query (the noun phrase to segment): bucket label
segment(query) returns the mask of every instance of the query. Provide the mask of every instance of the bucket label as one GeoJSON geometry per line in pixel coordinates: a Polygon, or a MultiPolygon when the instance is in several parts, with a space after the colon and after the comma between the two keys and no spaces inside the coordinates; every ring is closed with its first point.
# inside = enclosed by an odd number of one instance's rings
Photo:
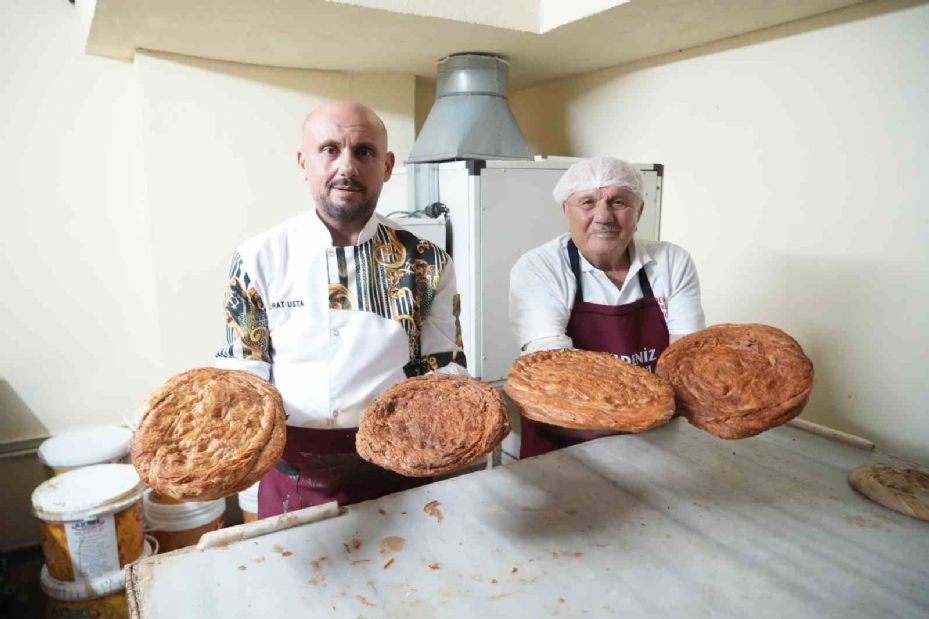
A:
{"type": "Polygon", "coordinates": [[[75,577],[93,578],[120,569],[115,523],[113,515],[108,515],[85,520],[67,523],[65,529],[75,577]]]}

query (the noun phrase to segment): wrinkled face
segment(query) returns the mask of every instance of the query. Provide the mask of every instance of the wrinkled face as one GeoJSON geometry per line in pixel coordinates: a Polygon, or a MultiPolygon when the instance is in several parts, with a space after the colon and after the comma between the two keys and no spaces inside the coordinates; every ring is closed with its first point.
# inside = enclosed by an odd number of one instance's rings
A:
{"type": "Polygon", "coordinates": [[[605,187],[596,189],[574,192],[562,206],[568,222],[569,231],[574,242],[582,254],[589,259],[616,259],[624,253],[632,239],[645,203],[633,192],[624,187],[605,187]]]}
{"type": "Polygon", "coordinates": [[[331,110],[307,121],[303,134],[303,143],[297,157],[303,177],[315,199],[317,208],[333,220],[345,222],[366,221],[374,211],[383,185],[390,177],[394,163],[394,155],[387,150],[387,136],[382,124],[362,109],[349,108],[331,110]]]}

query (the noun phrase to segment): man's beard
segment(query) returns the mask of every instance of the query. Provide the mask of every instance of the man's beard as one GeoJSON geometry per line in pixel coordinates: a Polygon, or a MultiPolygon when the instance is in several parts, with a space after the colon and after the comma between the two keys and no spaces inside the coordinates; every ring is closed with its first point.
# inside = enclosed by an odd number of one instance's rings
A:
{"type": "Polygon", "coordinates": [[[331,200],[328,192],[337,187],[348,187],[359,190],[364,191],[364,186],[352,179],[342,179],[333,182],[328,185],[326,193],[320,196],[320,203],[328,217],[337,221],[350,223],[368,219],[375,209],[377,198],[356,204],[350,204],[340,205],[331,200]]]}
{"type": "Polygon", "coordinates": [[[376,200],[371,200],[354,204],[337,204],[330,199],[328,195],[320,196],[320,203],[327,216],[334,220],[349,223],[368,219],[374,211],[376,207],[376,200]]]}

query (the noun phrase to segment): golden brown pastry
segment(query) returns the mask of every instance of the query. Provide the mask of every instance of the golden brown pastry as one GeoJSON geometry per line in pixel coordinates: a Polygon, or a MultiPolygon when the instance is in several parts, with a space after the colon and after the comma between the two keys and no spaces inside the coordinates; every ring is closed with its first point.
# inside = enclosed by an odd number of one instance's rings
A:
{"type": "Polygon", "coordinates": [[[286,419],[281,396],[269,382],[245,371],[199,368],[174,376],[150,396],[132,441],[132,460],[142,480],[161,495],[178,500],[209,500],[223,497],[245,489],[257,481],[281,457],[286,437],[286,419]]]}
{"type": "Polygon", "coordinates": [[[898,467],[885,464],[874,464],[855,467],[849,474],[849,484],[865,496],[879,504],[893,510],[918,519],[929,521],[929,472],[917,469],[898,467]]]}
{"type": "Polygon", "coordinates": [[[494,449],[510,431],[502,396],[490,385],[470,377],[432,374],[426,376],[410,378],[389,388],[368,406],[363,416],[356,438],[356,448],[362,458],[386,469],[411,477],[425,477],[451,472],[469,464],[494,449]]]}
{"type": "Polygon", "coordinates": [[[669,383],[644,369],[625,362],[608,353],[563,349],[532,353],[519,358],[510,369],[505,387],[506,392],[525,416],[533,420],[568,428],[633,432],[640,432],[665,424],[674,413],[674,395],[669,383]]]}
{"type": "Polygon", "coordinates": [[[659,358],[655,372],[671,381],[675,393],[677,408],[694,425],[723,439],[738,439],[752,436],[787,422],[800,414],[810,395],[813,381],[813,365],[797,342],[781,330],[763,324],[720,324],[684,337],[671,344],[659,358]]]}

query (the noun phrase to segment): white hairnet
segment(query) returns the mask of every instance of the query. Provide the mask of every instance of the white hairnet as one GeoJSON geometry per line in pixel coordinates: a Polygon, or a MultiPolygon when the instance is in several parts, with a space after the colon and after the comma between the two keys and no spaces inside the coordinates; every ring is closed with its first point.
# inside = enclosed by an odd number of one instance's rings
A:
{"type": "Polygon", "coordinates": [[[611,157],[596,157],[579,161],[566,170],[557,183],[552,194],[556,202],[561,205],[575,192],[607,187],[624,187],[635,193],[640,199],[644,199],[642,175],[635,167],[624,161],[611,157]]]}

